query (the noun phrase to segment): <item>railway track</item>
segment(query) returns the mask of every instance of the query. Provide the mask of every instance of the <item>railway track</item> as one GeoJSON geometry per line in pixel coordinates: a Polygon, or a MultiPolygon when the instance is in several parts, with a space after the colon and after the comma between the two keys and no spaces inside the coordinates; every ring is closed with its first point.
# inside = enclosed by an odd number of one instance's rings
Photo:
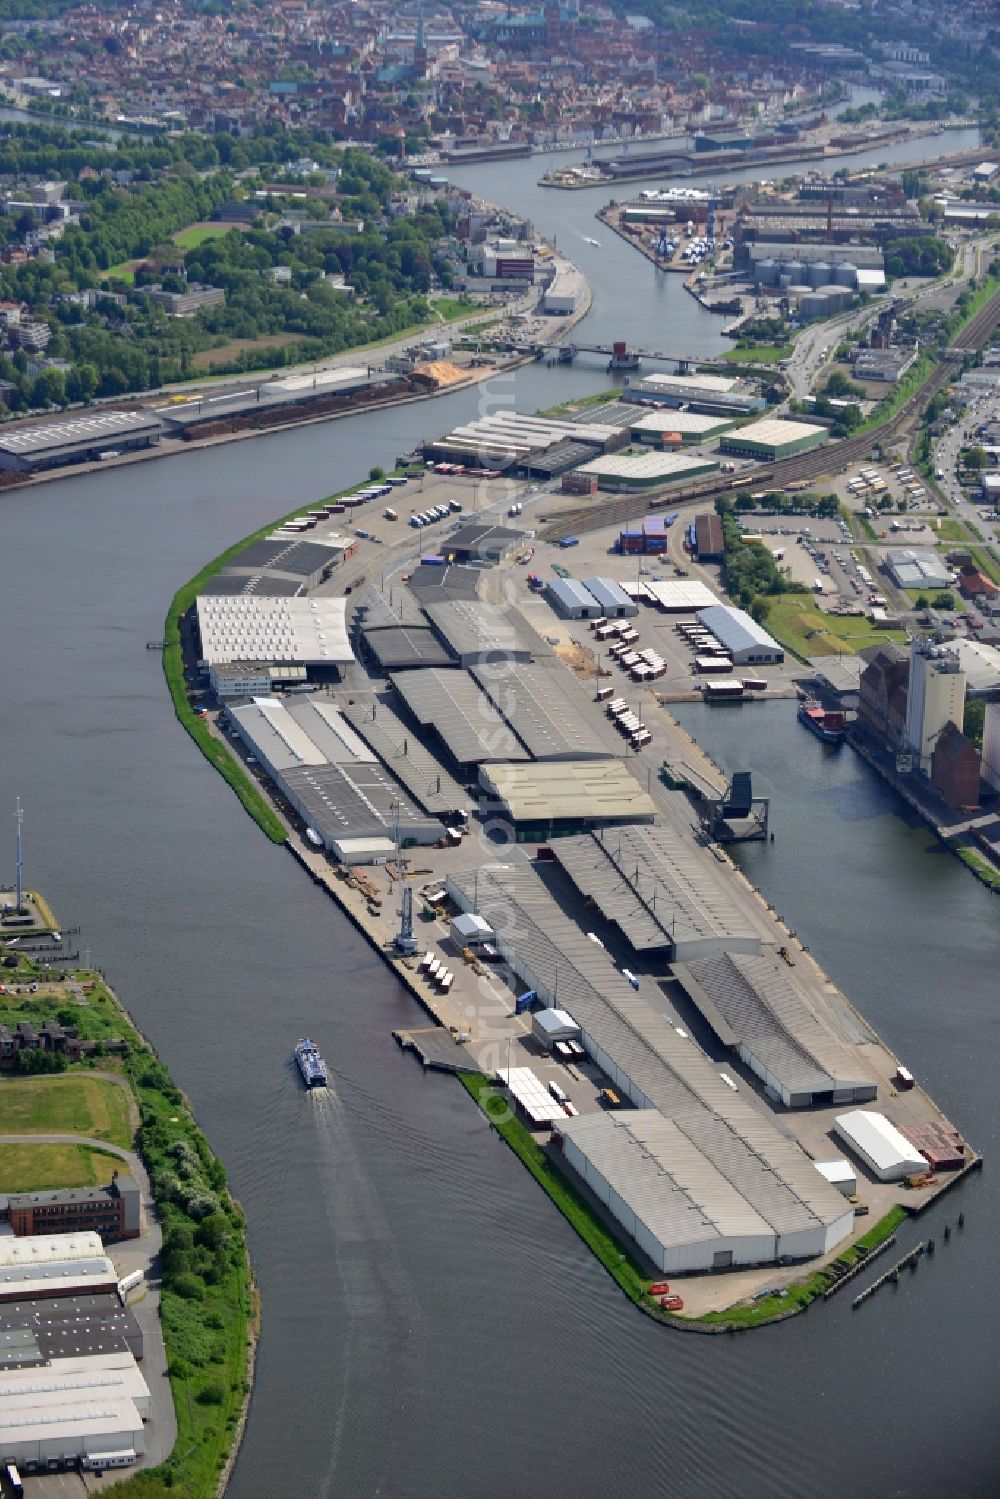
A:
{"type": "MultiPolygon", "coordinates": [[[[753,487],[781,487],[830,472],[831,466],[841,468],[869,454],[873,444],[896,436],[953,376],[956,362],[954,357],[940,361],[928,377],[887,421],[866,433],[838,441],[832,448],[825,446],[754,470],[753,487]]],[[[642,494],[622,496],[615,500],[580,505],[559,512],[550,518],[540,532],[541,539],[552,541],[585,531],[623,523],[644,515],[650,508],[679,507],[731,491],[734,480],[722,476],[651,498],[642,494]]],[[[1000,291],[993,296],[968,324],[956,349],[973,352],[984,346],[1000,321],[1000,291]]]]}

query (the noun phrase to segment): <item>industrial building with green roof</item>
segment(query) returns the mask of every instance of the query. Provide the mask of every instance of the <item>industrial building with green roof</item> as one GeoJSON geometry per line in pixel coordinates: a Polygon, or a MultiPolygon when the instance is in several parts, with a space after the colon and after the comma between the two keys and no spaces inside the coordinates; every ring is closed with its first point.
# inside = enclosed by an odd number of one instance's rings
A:
{"type": "Polygon", "coordinates": [[[682,410],[660,409],[643,415],[630,423],[630,434],[633,440],[656,445],[667,434],[677,433],[684,445],[694,445],[708,441],[731,429],[737,423],[734,418],[682,410]]]}
{"type": "Polygon", "coordinates": [[[723,436],[720,441],[720,451],[737,455],[771,461],[790,456],[821,446],[829,440],[829,430],[823,426],[778,418],[765,418],[723,436]]]}
{"type": "Polygon", "coordinates": [[[599,489],[614,491],[633,491],[656,488],[685,480],[704,477],[720,467],[716,461],[671,452],[647,451],[640,453],[620,452],[597,457],[579,467],[575,472],[597,474],[599,489]]]}

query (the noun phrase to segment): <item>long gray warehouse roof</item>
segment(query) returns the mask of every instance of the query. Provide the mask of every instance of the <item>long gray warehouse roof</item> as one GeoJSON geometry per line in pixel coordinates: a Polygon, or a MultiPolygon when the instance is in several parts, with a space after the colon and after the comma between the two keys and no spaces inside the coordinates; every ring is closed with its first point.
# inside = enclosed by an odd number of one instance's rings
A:
{"type": "Polygon", "coordinates": [[[374,628],[363,632],[366,646],[383,672],[419,668],[435,667],[448,668],[458,666],[442,642],[430,627],[401,626],[389,628],[374,628]]]}
{"type": "Polygon", "coordinates": [[[160,434],[163,425],[157,414],[145,409],[137,410],[92,412],[53,422],[33,422],[11,426],[0,432],[0,451],[28,459],[36,459],[45,454],[89,448],[99,443],[113,441],[116,437],[131,439],[137,436],[160,434]]]}
{"type": "Polygon", "coordinates": [[[674,973],[725,1045],[744,1045],[791,1094],[806,1094],[874,1087],[874,1079],[821,1022],[770,956],[749,956],[726,953],[674,965],[674,973]]]}
{"type": "Polygon", "coordinates": [[[456,811],[467,812],[472,810],[471,799],[462,787],[431,753],[416,733],[408,730],[385,697],[381,695],[370,703],[344,707],[344,717],[426,812],[440,817],[456,811]]]}
{"type": "Polygon", "coordinates": [[[464,909],[476,909],[496,931],[502,952],[513,954],[522,978],[548,993],[557,982],[559,1006],[573,1015],[592,1047],[627,1078],[649,1107],[672,1119],[686,1138],[748,1203],[748,1211],[758,1214],[778,1234],[792,1234],[839,1222],[845,1209],[840,1194],[825,1181],[793,1140],[779,1133],[770,1120],[732,1091],[690,1038],[679,1035],[674,1027],[607,962],[606,954],[565,916],[528,862],[515,857],[508,863],[449,875],[448,890],[464,909]]]}
{"type": "Polygon", "coordinates": [[[519,618],[510,607],[495,606],[478,599],[427,603],[424,610],[431,624],[455,658],[466,666],[484,660],[531,660],[532,643],[519,628],[519,618]]]}
{"type": "Polygon", "coordinates": [[[671,948],[680,954],[732,950],[755,953],[760,951],[761,931],[721,877],[716,862],[708,852],[679,830],[662,825],[630,825],[553,841],[553,854],[583,895],[593,900],[605,917],[616,924],[637,951],[671,948]]]}
{"type": "Polygon", "coordinates": [[[601,607],[594,595],[583,584],[572,578],[554,578],[546,581],[545,591],[559,609],[569,615],[578,609],[582,609],[588,613],[600,613],[601,607]]]}
{"type": "Polygon", "coordinates": [[[584,579],[584,586],[594,597],[605,613],[624,611],[630,614],[637,613],[637,607],[624,591],[618,582],[613,579],[602,577],[584,579]]]}
{"type": "Polygon", "coordinates": [[[340,549],[312,542],[298,541],[285,542],[262,539],[251,544],[227,562],[222,569],[224,574],[270,571],[305,578],[336,564],[343,554],[340,549]]]}
{"type": "Polygon", "coordinates": [[[734,652],[756,649],[780,652],[782,648],[746,611],[730,605],[716,604],[698,611],[697,620],[713,633],[722,645],[734,652]]]}
{"type": "Polygon", "coordinates": [[[365,632],[400,626],[426,626],[426,619],[418,600],[407,585],[381,587],[373,583],[351,597],[352,618],[365,632]]]}
{"type": "Polygon", "coordinates": [[[499,673],[490,667],[474,669],[472,674],[536,760],[561,759],[620,758],[621,741],[612,740],[611,731],[604,731],[602,722],[583,712],[562,665],[511,663],[499,673]]]}
{"type": "Polygon", "coordinates": [[[464,671],[427,668],[404,672],[393,678],[393,685],[419,724],[433,727],[445,743],[457,763],[462,765],[496,761],[524,761],[531,758],[474,680],[464,671]]]}
{"type": "Polygon", "coordinates": [[[421,813],[414,799],[406,795],[394,779],[377,763],[354,762],[349,765],[307,765],[284,771],[278,780],[307,821],[320,835],[328,847],[336,840],[348,838],[393,837],[398,823],[401,839],[411,837],[422,843],[432,843],[441,833],[440,822],[421,813]]]}
{"type": "Polygon", "coordinates": [[[674,1247],[702,1244],[710,1237],[741,1239],[763,1238],[774,1232],[753,1206],[684,1133],[678,1125],[654,1109],[594,1114],[559,1122],[557,1131],[577,1145],[627,1206],[660,1243],[674,1247]]]}

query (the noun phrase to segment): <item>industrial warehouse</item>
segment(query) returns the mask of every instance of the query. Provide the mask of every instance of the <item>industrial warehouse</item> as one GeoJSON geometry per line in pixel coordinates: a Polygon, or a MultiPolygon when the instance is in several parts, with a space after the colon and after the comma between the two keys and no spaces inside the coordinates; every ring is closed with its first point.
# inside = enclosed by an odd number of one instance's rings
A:
{"type": "Polygon", "coordinates": [[[116,1272],[96,1232],[85,1231],[0,1238],[0,1469],[10,1465],[27,1475],[68,1469],[97,1471],[130,1466],[146,1451],[145,1425],[152,1417],[152,1396],[137,1361],[143,1358],[143,1336],[133,1313],[125,1306],[116,1272]]]}
{"type": "Polygon", "coordinates": [[[722,435],[719,450],[739,456],[772,461],[807,451],[822,445],[830,439],[827,427],[780,418],[768,418],[722,435]]]}
{"type": "Polygon", "coordinates": [[[578,1024],[583,1046],[633,1108],[625,1112],[566,1118],[554,1124],[568,1163],[632,1237],[659,1271],[680,1273],[809,1258],[829,1251],[853,1230],[853,1211],[801,1150],[753,1106],[732,1092],[701,1050],[658,1013],[654,1003],[607,963],[607,957],[560,909],[530,864],[520,863],[449,876],[448,892],[460,910],[482,914],[495,934],[495,942],[520,980],[548,1007],[558,1003],[578,1024]]]}
{"type": "MultiPolygon", "coordinates": [[[[748,772],[712,766],[661,708],[674,692],[745,686],[710,675],[782,664],[784,649],[744,611],[722,602],[710,579],[666,576],[682,542],[702,561],[724,546],[719,515],[676,512],[610,520],[603,538],[567,537],[574,577],[539,522],[548,519],[532,486],[491,485],[492,448],[459,474],[424,472],[419,502],[442,523],[437,543],[415,538],[392,501],[360,537],[399,545],[344,567],[343,535],[280,531],[234,555],[197,601],[203,664],[217,695],[236,687],[221,722],[293,828],[292,849],[321,884],[365,896],[357,919],[400,964],[437,1025],[414,1030],[412,1044],[427,1065],[481,1069],[482,1001],[488,992],[501,1049],[485,1070],[600,1221],[630,1242],[646,1272],[694,1276],[692,1315],[730,1304],[713,1273],[741,1267],[789,1284],[794,1263],[837,1255],[862,1213],[889,1210],[891,1183],[919,1178],[932,1159],[912,1133],[928,1116],[897,1098],[885,1052],[786,932],[717,846],[730,838],[767,837],[767,798],[753,796],[748,772]],[[835,1111],[879,1104],[908,1143],[906,1177],[885,1175],[861,1124],[858,1146],[833,1129],[835,1111]],[[470,487],[482,512],[467,517],[470,487]]],[[[500,418],[487,429],[497,444],[523,438],[525,478],[553,447],[575,464],[560,477],[600,482],[600,470],[700,464],[660,420],[640,453],[622,451],[635,415],[621,424],[594,407],[578,423],[500,418]]],[[[672,408],[692,437],[732,421],[672,408]]],[[[750,670],[748,690],[767,693],[773,673],[750,670]]],[[[641,510],[639,503],[608,506],[616,518],[641,510]]]]}
{"type": "Polygon", "coordinates": [[[578,466],[586,460],[625,446],[628,433],[619,426],[579,421],[558,420],[501,410],[490,416],[484,416],[424,445],[423,456],[430,462],[456,462],[474,467],[533,477],[552,478],[578,466]]]}
{"type": "Polygon", "coordinates": [[[90,413],[54,422],[39,421],[6,427],[0,435],[0,469],[29,475],[70,464],[117,456],[157,444],[163,430],[163,423],[155,413],[143,409],[90,413]]]}

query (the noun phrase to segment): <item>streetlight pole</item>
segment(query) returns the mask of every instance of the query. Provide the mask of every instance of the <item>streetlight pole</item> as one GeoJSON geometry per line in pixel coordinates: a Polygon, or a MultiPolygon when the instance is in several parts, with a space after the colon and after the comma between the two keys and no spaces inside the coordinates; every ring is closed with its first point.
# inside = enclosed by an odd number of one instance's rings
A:
{"type": "Polygon", "coordinates": [[[16,912],[21,913],[22,903],[22,872],[23,868],[22,851],[22,834],[23,812],[19,797],[17,797],[15,814],[16,828],[16,912]]]}

